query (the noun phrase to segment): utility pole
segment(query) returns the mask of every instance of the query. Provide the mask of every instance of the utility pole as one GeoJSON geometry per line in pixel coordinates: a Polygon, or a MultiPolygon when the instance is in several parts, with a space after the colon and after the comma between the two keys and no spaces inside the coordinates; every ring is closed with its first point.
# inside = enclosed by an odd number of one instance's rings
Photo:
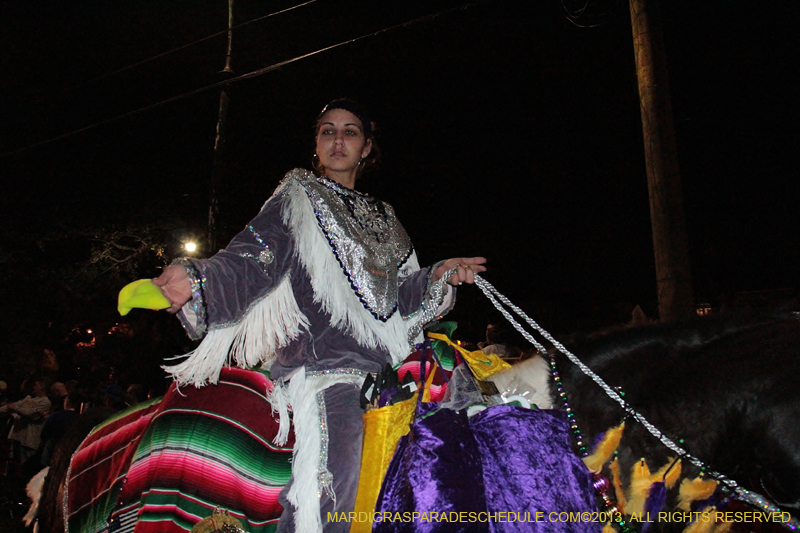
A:
{"type": "MultiPolygon", "coordinates": [[[[227,123],[229,103],[229,84],[224,84],[220,92],[218,119],[213,153],[212,174],[210,184],[210,200],[208,216],[207,253],[210,255],[216,252],[218,246],[219,234],[218,222],[219,208],[218,192],[221,185],[225,169],[224,155],[227,138],[227,123]]],[[[234,0],[228,0],[228,25],[226,58],[224,67],[220,74],[227,79],[233,72],[231,65],[232,43],[232,38],[234,22],[233,14],[234,0]]]]}
{"type": "Polygon", "coordinates": [[[694,312],[694,301],[681,187],[664,49],[657,0],[629,0],[641,111],[657,282],[659,319],[664,323],[690,317],[694,312]]]}

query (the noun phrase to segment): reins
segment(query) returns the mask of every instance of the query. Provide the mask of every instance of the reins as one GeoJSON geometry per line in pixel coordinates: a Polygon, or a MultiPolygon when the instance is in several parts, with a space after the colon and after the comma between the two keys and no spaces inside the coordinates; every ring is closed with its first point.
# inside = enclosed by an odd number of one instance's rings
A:
{"type": "MultiPolygon", "coordinates": [[[[723,474],[710,469],[703,461],[686,451],[652,424],[641,414],[628,405],[619,393],[547,332],[487,281],[477,274],[474,275],[475,283],[494,306],[512,325],[529,342],[544,355],[548,350],[539,342],[512,316],[508,309],[512,311],[564,355],[586,375],[599,385],[608,396],[618,403],[625,412],[644,426],[648,432],[680,457],[701,469],[706,475],[715,479],[731,491],[737,499],[748,503],[767,513],[785,513],[780,508],[762,495],[743,488],[734,480],[729,478],[723,474]]],[[[800,522],[792,516],[789,521],[782,524],[788,529],[797,530],[800,526],[800,522]]]]}

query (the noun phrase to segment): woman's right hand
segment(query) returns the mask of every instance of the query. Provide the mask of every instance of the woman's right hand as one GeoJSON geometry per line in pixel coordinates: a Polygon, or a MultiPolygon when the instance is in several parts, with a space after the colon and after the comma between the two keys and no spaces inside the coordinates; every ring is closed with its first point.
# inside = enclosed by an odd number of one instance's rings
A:
{"type": "Polygon", "coordinates": [[[460,285],[463,283],[474,283],[474,275],[487,271],[485,266],[486,258],[482,257],[471,257],[469,258],[452,258],[447,260],[440,265],[434,273],[434,281],[438,280],[446,273],[451,270],[455,270],[455,272],[447,281],[451,286],[460,285]]]}
{"type": "Polygon", "coordinates": [[[159,287],[162,293],[172,306],[166,310],[173,314],[178,312],[192,297],[191,284],[186,269],[182,266],[177,264],[168,266],[161,275],[152,280],[153,284],[159,287]]]}

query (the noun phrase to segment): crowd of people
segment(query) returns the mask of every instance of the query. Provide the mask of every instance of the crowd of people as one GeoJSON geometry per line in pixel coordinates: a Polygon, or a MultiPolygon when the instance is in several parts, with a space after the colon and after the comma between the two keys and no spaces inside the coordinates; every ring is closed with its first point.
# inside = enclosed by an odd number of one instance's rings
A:
{"type": "Polygon", "coordinates": [[[4,491],[3,498],[24,500],[22,490],[29,479],[42,469],[50,465],[56,446],[72,425],[80,413],[91,407],[100,407],[112,413],[144,401],[148,397],[141,384],[129,384],[125,388],[114,382],[86,383],[77,380],[57,381],[46,372],[42,372],[11,386],[4,381],[0,381],[0,479],[4,491]]]}

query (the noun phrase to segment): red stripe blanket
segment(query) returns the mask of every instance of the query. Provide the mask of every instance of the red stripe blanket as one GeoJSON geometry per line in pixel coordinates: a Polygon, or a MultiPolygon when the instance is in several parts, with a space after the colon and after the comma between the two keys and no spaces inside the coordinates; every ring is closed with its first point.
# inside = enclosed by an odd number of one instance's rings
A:
{"type": "Polygon", "coordinates": [[[279,448],[271,443],[279,428],[265,396],[272,383],[261,373],[226,367],[217,385],[177,390],[173,385],[161,401],[141,406],[116,416],[93,430],[73,457],[66,486],[67,528],[69,533],[91,533],[103,531],[146,533],[185,533],[217,507],[225,509],[240,520],[249,533],[274,531],[281,509],[277,495],[290,476],[293,434],[285,447],[279,448]]]}

